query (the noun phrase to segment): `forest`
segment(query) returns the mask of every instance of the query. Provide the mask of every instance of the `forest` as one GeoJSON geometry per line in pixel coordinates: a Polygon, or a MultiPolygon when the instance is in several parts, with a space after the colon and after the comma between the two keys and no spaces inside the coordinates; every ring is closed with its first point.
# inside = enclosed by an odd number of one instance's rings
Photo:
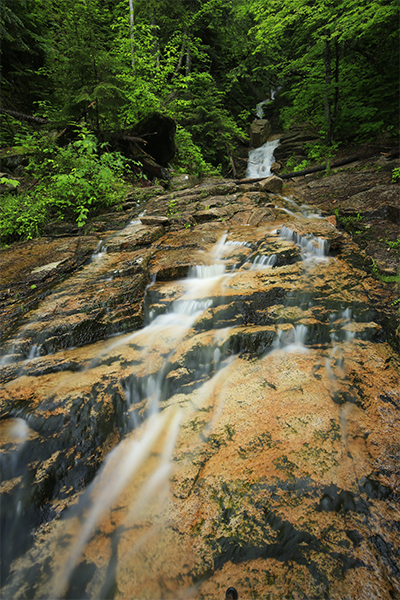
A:
{"type": "Polygon", "coordinates": [[[159,176],[169,172],[230,177],[238,145],[248,145],[248,129],[255,116],[255,106],[263,101],[277,131],[285,131],[304,124],[318,135],[320,154],[343,145],[398,138],[399,80],[399,1],[391,0],[2,0],[0,7],[1,49],[1,184],[3,188],[0,222],[2,244],[39,235],[50,219],[72,219],[82,228],[93,213],[120,204],[128,185],[135,181],[147,185],[154,176],[150,168],[166,167],[159,176]],[[173,135],[174,152],[164,160],[152,161],[146,124],[155,115],[169,125],[173,135]]]}

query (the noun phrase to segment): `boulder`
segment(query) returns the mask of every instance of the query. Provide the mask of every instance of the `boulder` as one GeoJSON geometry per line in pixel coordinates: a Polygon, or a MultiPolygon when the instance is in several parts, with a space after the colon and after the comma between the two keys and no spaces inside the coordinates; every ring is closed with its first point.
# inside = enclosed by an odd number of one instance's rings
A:
{"type": "Polygon", "coordinates": [[[329,242],[330,247],[337,248],[344,235],[335,228],[331,220],[323,219],[304,218],[302,219],[296,219],[296,221],[291,220],[284,224],[299,236],[306,238],[310,235],[320,238],[325,239],[329,242]]]}
{"type": "Polygon", "coordinates": [[[144,187],[134,186],[128,192],[125,199],[126,203],[133,203],[137,204],[145,202],[152,198],[165,194],[164,188],[160,185],[149,185],[148,187],[144,187]]]}
{"type": "Polygon", "coordinates": [[[166,226],[170,224],[168,217],[162,216],[152,215],[148,215],[150,216],[144,216],[140,218],[141,223],[146,226],[158,226],[163,225],[161,226],[166,226]]]}
{"type": "Polygon", "coordinates": [[[227,211],[223,208],[212,208],[208,209],[199,211],[194,214],[194,219],[199,223],[209,221],[223,217],[227,216],[227,211]]]}
{"type": "Polygon", "coordinates": [[[170,179],[168,188],[173,191],[186,189],[188,188],[192,188],[199,183],[199,179],[195,175],[183,174],[178,174],[180,175],[175,175],[170,179]]]}
{"type": "Polygon", "coordinates": [[[260,119],[253,122],[250,127],[250,141],[253,148],[257,148],[261,146],[266,143],[271,133],[271,126],[268,120],[264,119],[260,119]]]}
{"type": "Polygon", "coordinates": [[[283,184],[283,180],[278,177],[274,175],[273,175],[261,181],[259,185],[262,191],[266,192],[275,193],[280,193],[282,192],[283,184]]]}
{"type": "Polygon", "coordinates": [[[325,220],[330,223],[336,228],[337,224],[337,220],[335,216],[334,215],[330,215],[326,217],[325,220]]]}
{"type": "Polygon", "coordinates": [[[388,185],[378,185],[370,189],[358,193],[343,201],[341,205],[341,210],[345,213],[356,213],[361,212],[370,218],[379,218],[388,220],[398,224],[400,217],[400,190],[398,185],[394,184],[388,185]]]}

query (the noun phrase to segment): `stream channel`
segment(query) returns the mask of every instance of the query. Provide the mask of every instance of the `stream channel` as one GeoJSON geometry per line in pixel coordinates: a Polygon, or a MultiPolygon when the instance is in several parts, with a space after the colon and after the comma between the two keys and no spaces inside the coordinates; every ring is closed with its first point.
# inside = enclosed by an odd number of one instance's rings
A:
{"type": "Polygon", "coordinates": [[[260,187],[229,186],[228,194],[215,193],[207,203],[227,212],[224,221],[202,223],[189,230],[169,231],[141,247],[138,236],[153,229],[137,220],[105,238],[86,265],[56,286],[40,305],[29,313],[4,344],[1,362],[1,494],[2,557],[1,598],[12,600],[26,598],[223,599],[228,586],[236,587],[240,598],[391,599],[400,597],[399,540],[399,359],[376,320],[366,274],[349,259],[349,241],[318,213],[278,193],[264,193],[260,187]],[[139,273],[144,279],[143,326],[119,333],[112,318],[102,313],[110,334],[79,343],[78,327],[87,317],[83,288],[88,285],[93,304],[139,273]],[[160,269],[168,260],[177,269],[160,269]],[[118,241],[133,239],[128,249],[118,241]],[[179,276],[181,262],[187,275],[179,276]]]}

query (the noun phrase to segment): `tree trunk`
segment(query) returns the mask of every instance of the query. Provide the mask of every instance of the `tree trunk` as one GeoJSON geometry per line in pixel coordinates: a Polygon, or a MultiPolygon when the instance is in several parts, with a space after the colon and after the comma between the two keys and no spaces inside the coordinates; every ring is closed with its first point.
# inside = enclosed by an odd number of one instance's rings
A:
{"type": "Polygon", "coordinates": [[[329,40],[328,39],[325,41],[324,54],[325,80],[324,108],[325,120],[327,128],[327,136],[326,140],[328,144],[331,144],[331,119],[330,100],[331,78],[331,57],[329,40]]]}
{"type": "Polygon", "coordinates": [[[134,75],[135,73],[135,65],[134,44],[135,39],[134,36],[134,13],[133,0],[129,0],[129,5],[130,25],[131,47],[131,59],[132,71],[134,75]]]}
{"type": "Polygon", "coordinates": [[[338,112],[339,102],[339,62],[340,64],[339,44],[337,38],[335,38],[335,89],[333,103],[333,113],[331,116],[330,128],[329,133],[329,137],[331,141],[334,139],[334,130],[337,116],[338,112]]]}
{"type": "Polygon", "coordinates": [[[190,75],[191,71],[191,61],[192,63],[191,54],[191,50],[190,41],[191,40],[187,39],[187,43],[186,60],[186,64],[185,75],[188,76],[190,75]]]}
{"type": "Polygon", "coordinates": [[[228,175],[230,171],[232,171],[233,177],[236,178],[237,170],[236,172],[236,167],[232,156],[229,148],[227,144],[226,147],[228,157],[231,167],[231,168],[228,173],[228,175]]]}
{"type": "Polygon", "coordinates": [[[151,23],[151,28],[152,34],[154,41],[151,47],[151,52],[154,58],[154,64],[156,71],[160,65],[160,48],[159,39],[157,33],[157,22],[154,9],[151,14],[149,19],[151,23]]]}
{"type": "Polygon", "coordinates": [[[185,26],[183,33],[182,39],[182,43],[179,57],[178,62],[176,66],[172,77],[175,77],[179,72],[182,66],[183,60],[185,56],[185,50],[187,43],[187,29],[185,26]]]}
{"type": "MultiPolygon", "coordinates": [[[[99,78],[96,59],[96,47],[94,41],[95,37],[93,25],[93,20],[91,8],[87,2],[86,9],[90,31],[90,35],[91,47],[89,50],[92,59],[94,80],[94,86],[96,87],[99,83],[99,78]]],[[[100,130],[99,117],[99,103],[98,98],[95,98],[96,128],[98,132],[100,130]]]]}
{"type": "Polygon", "coordinates": [[[29,115],[15,111],[3,108],[0,108],[0,113],[5,113],[9,114],[17,119],[22,122],[23,121],[28,120],[26,121],[31,121],[40,124],[48,124],[49,120],[45,118],[37,117],[29,115]]]}

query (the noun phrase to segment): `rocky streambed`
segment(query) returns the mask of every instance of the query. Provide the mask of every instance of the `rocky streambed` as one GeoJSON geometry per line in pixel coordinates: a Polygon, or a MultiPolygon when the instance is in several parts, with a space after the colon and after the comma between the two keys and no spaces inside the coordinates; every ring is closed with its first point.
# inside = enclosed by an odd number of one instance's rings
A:
{"type": "Polygon", "coordinates": [[[124,213],[101,218],[86,236],[62,234],[1,251],[2,275],[1,444],[2,598],[224,598],[227,587],[236,587],[240,598],[393,598],[399,596],[399,523],[400,391],[394,290],[369,275],[367,256],[347,233],[336,228],[331,212],[304,205],[304,190],[291,181],[282,191],[282,182],[276,177],[256,183],[212,182],[149,198],[138,206],[129,202],[124,213]]]}

